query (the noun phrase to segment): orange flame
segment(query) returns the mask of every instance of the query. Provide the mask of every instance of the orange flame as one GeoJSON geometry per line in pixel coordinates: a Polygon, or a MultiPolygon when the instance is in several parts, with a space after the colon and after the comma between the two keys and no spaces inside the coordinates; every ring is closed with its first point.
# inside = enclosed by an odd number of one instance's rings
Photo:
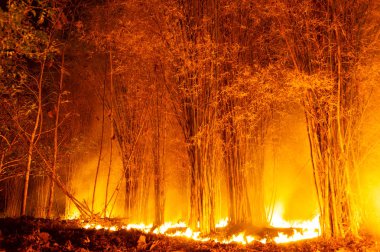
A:
{"type": "Polygon", "coordinates": [[[319,214],[315,216],[312,220],[302,221],[294,221],[290,222],[283,219],[283,208],[281,205],[277,205],[276,210],[273,214],[271,224],[273,227],[284,228],[296,228],[293,235],[289,236],[281,232],[280,232],[278,236],[273,239],[277,243],[284,243],[298,241],[300,240],[316,238],[320,236],[320,231],[319,214]]]}
{"type": "MultiPolygon", "coordinates": [[[[191,230],[184,222],[174,223],[168,222],[156,228],[152,232],[153,224],[129,224],[125,226],[117,227],[119,226],[103,226],[97,223],[87,223],[82,227],[86,229],[103,229],[113,231],[123,229],[125,230],[136,229],[146,233],[163,234],[169,236],[182,237],[204,242],[209,241],[219,242],[225,244],[233,242],[243,244],[249,244],[256,240],[262,243],[268,242],[265,238],[260,240],[254,239],[256,238],[243,232],[232,235],[229,239],[220,240],[210,237],[202,237],[200,232],[191,230]],[[174,230],[180,229],[174,232],[168,232],[168,230],[174,230]]],[[[279,228],[297,228],[291,236],[281,232],[272,240],[276,243],[284,243],[297,241],[307,239],[317,238],[320,234],[319,215],[308,221],[295,221],[291,222],[285,221],[282,217],[282,208],[278,207],[272,217],[271,226],[279,228]]],[[[221,228],[228,226],[228,218],[219,221],[216,227],[221,228]]]]}

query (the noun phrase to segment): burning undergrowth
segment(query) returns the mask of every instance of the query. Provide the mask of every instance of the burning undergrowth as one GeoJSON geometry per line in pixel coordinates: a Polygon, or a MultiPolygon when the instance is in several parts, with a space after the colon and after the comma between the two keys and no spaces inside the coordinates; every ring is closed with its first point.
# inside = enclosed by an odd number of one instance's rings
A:
{"type": "Polygon", "coordinates": [[[272,220],[272,225],[267,227],[258,227],[247,224],[230,224],[227,219],[221,220],[216,226],[216,230],[209,234],[205,235],[198,231],[195,231],[190,228],[183,222],[175,223],[167,222],[160,226],[153,226],[153,224],[146,225],[144,224],[132,224],[124,225],[121,223],[114,222],[94,221],[87,222],[82,224],[82,227],[86,229],[93,229],[98,230],[103,229],[111,231],[126,230],[138,230],[145,233],[150,233],[164,235],[170,237],[180,237],[196,241],[205,242],[213,242],[225,244],[234,243],[238,243],[244,245],[259,242],[263,244],[270,243],[285,243],[308,239],[317,238],[320,234],[320,229],[317,215],[313,220],[309,221],[289,223],[278,217],[272,220]]]}
{"type": "Polygon", "coordinates": [[[180,226],[166,227],[165,234],[160,234],[159,229],[151,227],[147,230],[141,230],[142,226],[123,225],[121,220],[97,220],[97,224],[78,220],[52,220],[28,218],[8,219],[0,219],[1,239],[1,247],[9,251],[128,251],[235,251],[330,251],[344,248],[353,251],[376,250],[380,248],[369,238],[361,239],[347,238],[343,240],[324,240],[320,238],[309,239],[295,242],[277,244],[274,238],[281,234],[290,236],[302,231],[298,228],[258,228],[229,225],[217,228],[217,231],[206,237],[199,234],[197,240],[184,237],[173,237],[177,232],[185,232],[187,228],[180,226]],[[243,240],[229,241],[225,239],[231,239],[238,236],[243,240]],[[258,237],[265,238],[267,242],[259,241],[258,237]],[[249,235],[258,239],[249,241],[249,235]],[[240,234],[246,235],[236,235],[236,232],[240,234]]]}

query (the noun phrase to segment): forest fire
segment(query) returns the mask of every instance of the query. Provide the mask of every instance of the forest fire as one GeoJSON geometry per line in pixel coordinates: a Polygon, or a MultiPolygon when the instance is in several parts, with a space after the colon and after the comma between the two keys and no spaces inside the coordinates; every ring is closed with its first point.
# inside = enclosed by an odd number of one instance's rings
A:
{"type": "Polygon", "coordinates": [[[320,236],[321,234],[319,219],[319,214],[315,216],[312,220],[300,221],[285,221],[282,216],[283,210],[282,206],[278,206],[277,211],[275,211],[272,217],[271,225],[274,227],[285,228],[290,227],[295,228],[295,232],[290,236],[280,232],[278,236],[273,239],[276,243],[294,242],[295,241],[315,238],[320,236]]]}
{"type": "Polygon", "coordinates": [[[0,2],[0,162],[0,222],[0,243],[10,241],[8,248],[31,246],[29,251],[60,246],[53,251],[76,251],[73,247],[93,251],[116,250],[149,250],[157,246],[166,250],[180,242],[197,246],[239,247],[266,248],[318,244],[306,251],[326,250],[323,243],[343,242],[341,247],[350,246],[352,238],[363,242],[362,236],[376,241],[380,235],[379,171],[380,147],[380,89],[378,85],[380,73],[380,1],[366,0],[317,1],[313,0],[244,1],[238,0],[175,0],[41,1],[9,0],[0,2]],[[18,245],[18,232],[23,232],[25,245],[18,245]],[[22,223],[32,228],[10,227],[13,223],[22,223]],[[63,237],[57,227],[66,230],[63,237]],[[40,221],[47,225],[40,229],[40,221]]]}
{"type": "MultiPolygon", "coordinates": [[[[244,232],[240,232],[235,234],[229,235],[229,237],[220,239],[220,238],[214,235],[204,236],[198,231],[194,231],[183,222],[176,223],[168,222],[158,227],[153,228],[153,224],[131,224],[118,226],[114,225],[102,225],[94,222],[83,224],[83,228],[88,229],[93,229],[98,230],[102,229],[111,231],[124,230],[138,230],[147,233],[159,234],[171,237],[179,237],[188,238],[196,241],[205,242],[210,241],[222,243],[222,244],[237,243],[245,245],[257,241],[265,244],[269,240],[266,238],[255,238],[254,235],[249,235],[244,232]]],[[[320,236],[319,216],[316,216],[313,220],[305,221],[298,221],[290,222],[283,220],[279,212],[273,215],[272,221],[271,225],[275,228],[294,228],[292,234],[287,234],[283,232],[278,232],[278,235],[269,239],[278,244],[283,243],[294,242],[303,240],[316,238],[320,236]]],[[[228,219],[222,219],[216,226],[218,231],[228,226],[228,219]]]]}

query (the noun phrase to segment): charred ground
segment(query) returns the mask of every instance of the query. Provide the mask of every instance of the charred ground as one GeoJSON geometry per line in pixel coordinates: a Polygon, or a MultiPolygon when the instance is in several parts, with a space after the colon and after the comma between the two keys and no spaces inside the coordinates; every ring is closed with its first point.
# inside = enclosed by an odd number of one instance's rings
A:
{"type": "MultiPolygon", "coordinates": [[[[362,239],[347,238],[343,240],[330,239],[328,240],[319,239],[307,240],[294,243],[281,244],[277,244],[269,242],[265,244],[258,242],[254,242],[248,245],[243,245],[234,243],[228,244],[224,244],[213,242],[199,242],[183,238],[168,237],[163,235],[147,234],[137,230],[128,230],[111,231],[102,229],[98,230],[91,230],[82,228],[83,223],[78,221],[57,220],[53,220],[30,218],[5,218],[0,219],[1,241],[0,248],[6,251],[114,251],[378,251],[379,247],[372,237],[366,237],[362,239]]],[[[229,230],[224,230],[225,235],[229,230]]],[[[268,232],[269,229],[260,232],[268,232]]],[[[276,232],[273,228],[270,232],[276,232]]],[[[215,234],[216,235],[222,235],[223,233],[215,234]]]]}

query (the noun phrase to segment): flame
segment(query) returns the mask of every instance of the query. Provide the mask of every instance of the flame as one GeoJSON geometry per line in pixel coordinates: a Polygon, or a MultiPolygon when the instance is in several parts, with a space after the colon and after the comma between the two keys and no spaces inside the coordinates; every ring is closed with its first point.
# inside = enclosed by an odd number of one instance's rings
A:
{"type": "Polygon", "coordinates": [[[84,224],[83,228],[88,229],[94,229],[98,230],[102,229],[112,231],[116,231],[120,229],[116,226],[104,226],[100,224],[92,223],[87,223],[85,224],[84,224]]]}
{"type": "Polygon", "coordinates": [[[294,221],[290,222],[283,219],[283,209],[282,205],[277,205],[276,210],[273,214],[271,224],[271,226],[279,228],[295,228],[293,235],[289,236],[282,232],[279,232],[278,236],[273,239],[277,243],[284,243],[298,241],[300,240],[316,238],[320,236],[320,231],[319,214],[315,216],[312,220],[302,221],[294,221]]]}
{"type": "Polygon", "coordinates": [[[71,213],[67,214],[66,219],[71,220],[73,220],[80,219],[81,215],[79,211],[77,210],[73,210],[71,213]]]}
{"type": "MultiPolygon", "coordinates": [[[[202,242],[211,241],[227,244],[230,243],[249,244],[256,241],[266,244],[268,239],[264,238],[260,240],[251,235],[246,235],[245,232],[234,234],[230,237],[219,241],[217,238],[200,236],[202,234],[198,231],[194,231],[187,226],[185,222],[171,223],[173,222],[167,222],[162,225],[154,228],[152,224],[146,224],[142,223],[138,224],[130,224],[122,226],[103,226],[98,223],[87,223],[83,225],[83,228],[88,229],[97,229],[95,230],[103,229],[111,231],[116,231],[122,229],[127,230],[134,229],[139,230],[145,233],[163,234],[164,235],[174,237],[183,237],[202,242]]],[[[312,220],[304,221],[287,221],[282,218],[283,209],[281,206],[277,206],[271,221],[271,226],[278,228],[294,228],[294,232],[291,236],[279,231],[278,236],[273,238],[274,243],[282,243],[293,242],[306,239],[310,239],[318,237],[320,234],[319,215],[315,216],[312,220]]],[[[227,218],[221,220],[216,224],[216,228],[222,228],[227,226],[229,221],[227,218]]]]}
{"type": "Polygon", "coordinates": [[[171,222],[167,222],[162,225],[154,230],[153,233],[158,234],[165,234],[168,229],[175,228],[186,228],[187,226],[184,222],[174,223],[174,224],[171,222]]]}
{"type": "Polygon", "coordinates": [[[228,225],[228,221],[229,221],[228,217],[224,219],[222,219],[217,223],[215,227],[218,228],[222,228],[227,226],[228,225]]]}
{"type": "MultiPolygon", "coordinates": [[[[238,233],[240,234],[235,235],[235,234],[229,239],[224,239],[221,243],[225,244],[232,243],[239,243],[244,245],[252,243],[255,239],[254,237],[249,235],[245,235],[245,233],[243,232],[238,233]]],[[[264,240],[260,240],[260,242],[264,243],[267,241],[263,239],[264,240]]],[[[215,240],[215,242],[219,242],[218,240],[215,240]]]]}

